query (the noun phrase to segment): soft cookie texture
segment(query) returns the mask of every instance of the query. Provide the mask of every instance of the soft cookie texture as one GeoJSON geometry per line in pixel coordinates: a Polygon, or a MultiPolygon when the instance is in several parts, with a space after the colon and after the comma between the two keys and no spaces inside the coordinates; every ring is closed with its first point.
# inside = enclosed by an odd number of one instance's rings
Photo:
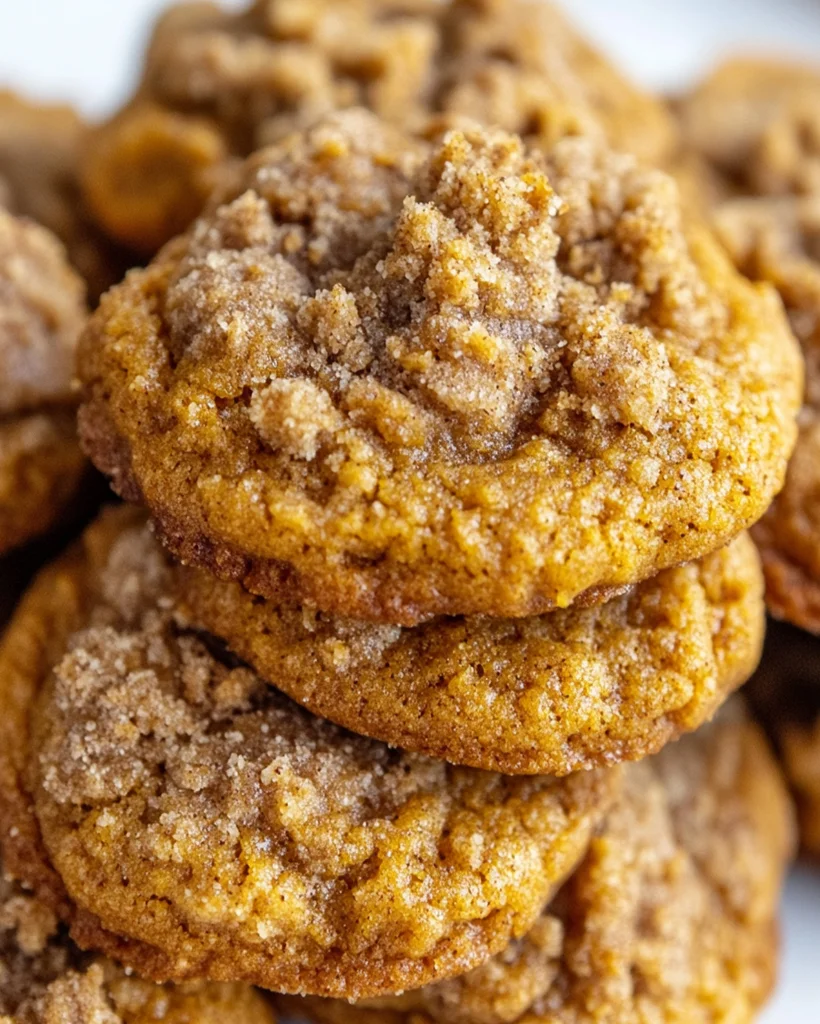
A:
{"type": "Polygon", "coordinates": [[[575,867],[618,786],[618,771],[579,773],[562,780],[547,776],[514,778],[451,766],[348,733],[301,710],[221,650],[216,640],[178,625],[166,598],[168,563],[129,509],[105,515],[87,534],[84,545],[39,576],[9,626],[0,649],[0,682],[4,716],[0,729],[0,822],[7,866],[58,908],[81,946],[99,949],[154,979],[249,981],[282,991],[357,997],[410,988],[473,968],[529,929],[553,891],[575,867]]]}
{"type": "Polygon", "coordinates": [[[207,196],[219,164],[231,156],[243,156],[332,110],[361,105],[412,131],[422,131],[431,120],[468,116],[549,143],[562,134],[595,133],[652,161],[661,160],[674,143],[674,124],[661,103],[633,86],[579,36],[554,7],[540,0],[324,0],[309,3],[287,0],[259,0],[241,12],[229,12],[207,3],[190,3],[171,8],[160,18],[146,57],[142,81],[131,102],[93,137],[84,162],[85,195],[101,224],[115,237],[150,254],[194,218],[207,196]]]}
{"type": "Polygon", "coordinates": [[[745,681],[758,661],[764,628],[763,580],[754,544],[746,535],[702,561],[666,571],[627,594],[591,608],[571,608],[524,619],[438,618],[418,627],[383,626],[325,616],[296,606],[260,600],[235,583],[221,583],[202,570],[180,569],[174,573],[179,615],[219,636],[263,677],[315,712],[359,733],[457,763],[510,773],[567,772],[655,753],[668,740],[703,723],[734,688],[745,681]]]}
{"type": "Polygon", "coordinates": [[[763,736],[734,709],[700,732],[669,746],[657,757],[626,769],[624,794],[593,841],[588,856],[530,933],[497,957],[466,976],[395,997],[355,1004],[313,999],[283,999],[286,1014],[328,1024],[610,1024],[676,1020],[704,1024],[720,1020],[749,1024],[770,992],[774,978],[777,942],[775,919],[783,875],[792,850],[793,832],[787,795],[763,736]]]}
{"type": "Polygon", "coordinates": [[[798,806],[802,844],[806,853],[820,858],[820,640],[786,624],[775,624],[769,628],[763,658],[759,668],[749,685],[749,694],[761,722],[767,729],[775,742],[798,806]]]}
{"type": "Polygon", "coordinates": [[[0,1024],[190,1024],[275,1024],[275,1015],[269,1003],[249,986],[194,982],[183,985],[154,985],[126,972],[109,961],[81,952],[65,935],[53,911],[3,873],[0,864],[0,1024]]]}
{"type": "Polygon", "coordinates": [[[267,597],[296,599],[331,613],[410,625],[439,614],[529,615],[578,601],[597,602],[670,566],[710,553],[760,516],[782,484],[803,385],[799,353],[774,292],[741,279],[707,231],[685,220],[672,179],[585,139],[564,139],[545,154],[500,131],[453,130],[433,144],[413,142],[360,110],[336,116],[253,157],[193,228],[105,298],[80,342],[80,369],[87,392],[80,424],[87,451],[125,497],[146,502],[174,553],[267,597]]]}
{"type": "Polygon", "coordinates": [[[74,496],[87,466],[76,437],[75,397],[71,390],[76,342],[86,316],[83,284],[67,263],[63,249],[49,232],[29,221],[14,217],[0,208],[0,555],[58,523],[74,496]]]}

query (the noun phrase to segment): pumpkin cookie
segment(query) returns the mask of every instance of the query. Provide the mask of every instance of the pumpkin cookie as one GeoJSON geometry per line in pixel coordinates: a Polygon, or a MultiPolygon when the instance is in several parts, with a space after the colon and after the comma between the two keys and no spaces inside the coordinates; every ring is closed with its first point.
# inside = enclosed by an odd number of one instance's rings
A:
{"type": "Polygon", "coordinates": [[[776,744],[797,801],[800,818],[802,843],[805,850],[815,856],[820,856],[820,640],[786,624],[773,624],[768,631],[764,653],[759,669],[749,684],[749,693],[760,720],[769,731],[776,744]]]}
{"type": "Polygon", "coordinates": [[[11,92],[0,90],[0,203],[16,214],[30,217],[54,233],[66,246],[71,263],[85,279],[92,301],[121,277],[130,262],[125,253],[117,250],[92,223],[84,208],[78,177],[81,153],[88,140],[89,129],[73,109],[64,105],[43,105],[32,103],[11,92]]]}
{"type": "Polygon", "coordinates": [[[702,561],[666,571],[623,596],[592,608],[572,608],[525,619],[441,618],[410,629],[328,617],[293,606],[260,601],[237,584],[221,583],[202,570],[181,570],[176,573],[184,618],[219,636],[261,675],[314,712],[357,732],[453,762],[509,773],[566,772],[652,754],[672,737],[701,725],[734,688],[747,680],[759,657],[764,625],[763,584],[754,544],[745,536],[702,561]]]}
{"type": "Polygon", "coordinates": [[[61,246],[47,231],[30,222],[13,217],[0,208],[0,554],[49,529],[60,519],[76,492],[86,464],[77,441],[74,402],[71,387],[76,340],[85,319],[82,282],[68,266],[61,246]]]}
{"type": "Polygon", "coordinates": [[[684,219],[672,179],[585,139],[564,139],[545,156],[507,134],[475,128],[451,131],[435,144],[414,143],[361,111],[348,111],[256,155],[190,232],[107,295],[79,346],[86,392],[80,424],[87,451],[125,497],[147,503],[168,546],[180,557],[267,597],[295,599],[334,614],[410,625],[440,614],[528,615],[582,601],[597,602],[668,567],[712,552],[760,516],[782,484],[802,388],[800,357],[774,292],[741,279],[708,232],[684,219]]]}
{"type": "Polygon", "coordinates": [[[200,983],[160,986],[143,981],[108,962],[81,952],[64,934],[53,912],[3,873],[0,865],[0,1024],[156,1024],[275,1024],[275,1015],[265,999],[248,986],[200,983]]]}
{"type": "Polygon", "coordinates": [[[629,83],[571,27],[555,8],[537,0],[318,0],[260,0],[236,14],[206,3],[184,4],[167,12],[158,24],[147,55],[142,83],[130,104],[96,134],[88,150],[84,170],[85,195],[100,222],[111,235],[150,254],[195,217],[213,183],[213,171],[229,154],[242,156],[332,110],[360,104],[409,130],[421,130],[431,117],[467,116],[548,142],[565,133],[598,132],[617,146],[658,162],[672,146],[674,125],[661,104],[629,83]]]}
{"type": "Polygon", "coordinates": [[[720,206],[713,215],[720,235],[740,269],[750,277],[772,283],[780,292],[796,335],[801,342],[806,362],[806,399],[799,420],[798,442],[788,468],[785,487],[753,532],[761,552],[767,584],[767,602],[773,615],[820,634],[820,191],[816,196],[736,199],[720,206]]]}
{"type": "Polygon", "coordinates": [[[585,1024],[634,1021],[749,1022],[769,994],[774,978],[777,947],[775,917],[784,870],[792,849],[792,827],[787,796],[762,734],[732,711],[701,732],[666,748],[660,756],[627,769],[623,796],[592,843],[585,860],[527,937],[469,975],[400,996],[354,1004],[314,999],[283,999],[288,1016],[310,1018],[322,1024],[525,1024],[585,1024]]]}
{"type": "Polygon", "coordinates": [[[223,652],[216,641],[178,626],[165,599],[168,569],[164,556],[133,511],[121,510],[105,516],[87,532],[85,544],[38,578],[9,626],[0,651],[0,693],[5,713],[0,729],[0,816],[7,865],[60,909],[80,945],[101,950],[154,979],[249,981],[282,991],[358,997],[413,987],[473,968],[529,929],[554,889],[574,869],[618,784],[618,772],[579,773],[561,781],[547,776],[513,778],[451,766],[348,733],[303,711],[223,652]]]}

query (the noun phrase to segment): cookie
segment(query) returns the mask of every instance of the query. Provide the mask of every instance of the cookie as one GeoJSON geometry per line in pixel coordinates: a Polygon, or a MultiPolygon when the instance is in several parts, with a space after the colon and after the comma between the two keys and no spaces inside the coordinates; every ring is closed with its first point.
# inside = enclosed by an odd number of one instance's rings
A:
{"type": "Polygon", "coordinates": [[[315,713],[390,744],[462,764],[509,773],[561,773],[653,754],[668,740],[703,723],[734,688],[747,680],[758,661],[764,628],[763,582],[753,543],[745,536],[699,562],[666,571],[623,596],[592,608],[572,608],[525,619],[441,618],[413,628],[373,625],[349,619],[334,619],[290,605],[261,601],[237,584],[220,583],[203,570],[178,570],[175,575],[182,618],[219,636],[262,676],[315,713]]]}
{"type": "Polygon", "coordinates": [[[787,795],[763,737],[754,726],[731,712],[697,734],[667,747],[658,757],[626,769],[624,792],[583,862],[527,937],[469,975],[400,996],[356,1004],[314,999],[282,1001],[290,1017],[307,1017],[322,1024],[503,1024],[582,1024],[641,1021],[750,1022],[772,989],[777,957],[775,916],[784,870],[792,850],[792,824],[787,795]]]}
{"type": "Polygon", "coordinates": [[[88,140],[89,128],[71,107],[64,105],[45,105],[33,103],[9,91],[0,90],[0,203],[13,213],[30,217],[54,233],[66,246],[71,263],[86,281],[90,298],[94,303],[101,293],[122,277],[125,270],[132,262],[128,255],[114,246],[92,222],[84,207],[78,177],[81,154],[88,140]]]}
{"type": "Polygon", "coordinates": [[[761,722],[768,730],[780,754],[786,774],[796,798],[800,819],[802,844],[805,851],[813,856],[820,857],[820,640],[786,624],[773,624],[768,631],[762,661],[748,688],[750,698],[761,722]]]}
{"type": "Polygon", "coordinates": [[[82,282],[67,264],[63,249],[51,234],[29,221],[17,219],[0,208],[0,555],[56,524],[75,495],[86,468],[76,435],[75,398],[71,388],[76,341],[86,315],[82,282]]]}
{"type": "Polygon", "coordinates": [[[585,139],[563,139],[546,155],[497,130],[453,130],[433,144],[414,142],[361,111],[348,111],[251,158],[193,230],[107,295],[81,340],[79,363],[86,390],[80,425],[86,449],[124,497],[147,503],[169,548],[182,559],[273,599],[286,597],[337,615],[411,625],[440,614],[526,616],[578,602],[597,603],[665,568],[709,554],[760,516],[782,484],[803,384],[799,354],[774,292],[738,276],[710,234],[684,217],[672,179],[585,139]]]}
{"type": "Polygon", "coordinates": [[[736,58],[721,65],[679,104],[682,137],[686,146],[701,156],[723,176],[726,192],[733,193],[777,196],[816,193],[820,188],[820,69],[808,65],[755,58],[736,58]]]}
{"type": "Polygon", "coordinates": [[[146,982],[103,959],[82,952],[65,936],[53,911],[0,871],[0,1023],[9,1024],[192,1024],[275,1024],[276,1017],[268,1000],[248,986],[200,983],[161,986],[146,982]]]}
{"type": "Polygon", "coordinates": [[[104,516],[75,551],[38,578],[9,626],[0,650],[0,697],[6,713],[0,727],[0,818],[6,864],[65,915],[80,946],[102,950],[152,979],[246,981],[281,991],[357,997],[410,988],[475,967],[529,929],[551,894],[577,864],[618,785],[617,771],[580,773],[562,780],[547,776],[513,778],[452,766],[359,737],[308,714],[227,655],[213,639],[175,623],[166,593],[168,565],[136,514],[127,509],[104,516]]]}
{"type": "Polygon", "coordinates": [[[820,115],[820,69],[749,59],[729,62],[704,81],[681,105],[681,124],[687,142],[721,183],[721,191],[710,194],[713,220],[720,236],[739,268],[752,279],[769,282],[779,290],[807,363],[805,404],[800,417],[800,433],[784,488],[754,533],[762,554],[767,583],[767,602],[773,615],[815,632],[820,631],[820,115]]]}
{"type": "Polygon", "coordinates": [[[548,142],[565,133],[598,132],[615,144],[655,162],[674,144],[674,125],[661,104],[631,84],[582,38],[553,6],[530,0],[350,0],[346,3],[264,0],[234,14],[204,3],[182,4],[161,17],[146,58],[142,82],[133,100],[91,141],[84,166],[85,197],[102,225],[115,237],[150,254],[190,222],[207,196],[215,167],[229,155],[243,156],[330,111],[360,104],[411,130],[421,130],[431,117],[468,116],[548,142]]]}
{"type": "Polygon", "coordinates": [[[773,615],[820,634],[820,191],[817,195],[774,198],[742,198],[723,203],[713,214],[720,236],[741,270],[754,279],[770,282],[778,289],[804,353],[806,365],[806,388],[804,405],[800,415],[798,442],[789,465],[784,488],[753,532],[761,552],[767,584],[767,602],[773,615]]]}

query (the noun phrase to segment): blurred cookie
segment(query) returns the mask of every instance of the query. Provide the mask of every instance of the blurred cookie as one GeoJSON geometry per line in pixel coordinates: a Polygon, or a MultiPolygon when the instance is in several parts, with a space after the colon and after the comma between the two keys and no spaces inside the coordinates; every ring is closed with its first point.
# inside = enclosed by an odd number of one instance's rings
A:
{"type": "Polygon", "coordinates": [[[805,403],[800,415],[798,442],[789,465],[784,488],[753,532],[761,552],[767,584],[767,601],[772,614],[814,632],[820,632],[820,192],[815,196],[734,199],[719,206],[713,215],[718,232],[740,269],[750,277],[772,283],[782,297],[795,332],[802,345],[806,363],[805,403]]]}
{"type": "Polygon", "coordinates": [[[528,930],[551,894],[577,864],[619,784],[617,771],[578,773],[561,781],[547,776],[513,778],[451,766],[347,733],[294,705],[225,653],[208,635],[184,629],[173,618],[166,593],[168,564],[137,513],[122,509],[103,515],[78,548],[41,574],[21,604],[0,645],[0,829],[7,866],[60,911],[81,947],[99,949],[154,979],[250,981],[276,990],[352,997],[392,992],[470,970],[528,930]]]}
{"type": "Polygon", "coordinates": [[[702,157],[723,176],[726,189],[730,192],[771,196],[817,193],[820,189],[820,70],[810,66],[756,58],[736,58],[725,63],[680,102],[678,107],[684,144],[702,157]]]}
{"type": "Polygon", "coordinates": [[[674,141],[673,123],[661,104],[627,81],[571,27],[555,7],[531,0],[318,0],[260,0],[241,12],[229,12],[207,3],[187,3],[171,9],[159,20],[146,58],[142,81],[131,103],[94,136],[84,166],[85,195],[92,210],[111,235],[150,254],[195,217],[214,181],[213,171],[228,155],[243,156],[335,109],[361,105],[412,131],[422,130],[430,118],[470,117],[550,143],[562,134],[595,133],[650,160],[661,160],[674,141]]]}
{"type": "Polygon", "coordinates": [[[763,659],[749,686],[749,693],[760,720],[768,730],[776,744],[797,801],[800,819],[802,844],[807,853],[820,857],[820,640],[785,624],[773,624],[768,631],[763,659]]]}
{"type": "Polygon", "coordinates": [[[83,284],[67,263],[63,249],[50,233],[31,222],[16,218],[0,208],[0,554],[49,529],[60,521],[74,497],[87,466],[76,436],[75,395],[72,388],[76,342],[86,316],[83,284]]]}
{"type": "Polygon", "coordinates": [[[237,584],[221,583],[202,570],[178,570],[175,574],[185,618],[219,636],[261,675],[314,712],[357,732],[453,762],[510,773],[552,772],[558,774],[652,754],[671,738],[700,726],[735,687],[746,681],[759,657],[764,625],[763,583],[755,547],[746,535],[700,562],[669,570],[600,606],[556,611],[525,619],[439,618],[418,627],[383,626],[329,617],[294,606],[259,600],[237,584]]]}
{"type": "Polygon", "coordinates": [[[67,938],[53,911],[4,874],[0,863],[0,1021],[9,1024],[183,1024],[275,1024],[275,1012],[265,999],[248,986],[200,983],[161,986],[146,982],[107,961],[82,952],[67,938]]]}
{"type": "Polygon", "coordinates": [[[188,235],[167,246],[152,265],[109,293],[83,336],[79,364],[87,392],[80,424],[86,449],[124,497],[147,503],[168,546],[180,557],[267,597],[295,599],[333,614],[412,625],[438,614],[530,615],[578,601],[597,602],[672,565],[711,553],[759,517],[780,487],[795,436],[803,373],[797,348],[774,293],[740,278],[708,232],[685,220],[673,180],[585,139],[563,139],[546,155],[505,134],[476,128],[449,132],[434,144],[414,142],[362,111],[347,111],[253,157],[188,235]]]}
{"type": "Polygon", "coordinates": [[[92,304],[101,293],[122,277],[131,261],[96,228],[85,211],[78,178],[79,167],[83,149],[87,142],[90,129],[71,107],[63,105],[45,105],[33,103],[9,91],[0,90],[0,203],[16,214],[30,217],[57,235],[67,249],[70,261],[86,282],[92,304]]]}
{"type": "Polygon", "coordinates": [[[292,1017],[308,1017],[322,1024],[545,1024],[590,1024],[594,1022],[751,1020],[772,989],[777,960],[776,913],[784,871],[792,851],[792,824],[787,796],[762,734],[733,708],[698,733],[667,747],[658,757],[627,768],[623,796],[592,843],[587,857],[528,936],[467,976],[396,997],[351,1004],[326,1000],[283,1000],[283,1009],[292,1017]]]}

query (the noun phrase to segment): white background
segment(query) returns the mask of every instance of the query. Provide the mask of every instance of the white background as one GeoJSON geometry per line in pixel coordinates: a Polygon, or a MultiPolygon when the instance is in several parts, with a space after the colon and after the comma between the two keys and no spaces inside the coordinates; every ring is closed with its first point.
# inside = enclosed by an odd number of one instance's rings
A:
{"type": "MultiPolygon", "coordinates": [[[[658,89],[678,90],[725,53],[740,50],[794,54],[820,60],[820,0],[615,0],[565,0],[565,7],[601,46],[611,52],[635,77],[658,89]]],[[[91,115],[104,114],[125,96],[136,72],[136,65],[150,15],[165,5],[161,0],[0,0],[0,84],[12,85],[42,99],[71,99],[91,115]]],[[[797,869],[788,888],[784,920],[784,960],[780,990],[763,1019],[766,1024],[820,1024],[820,870],[797,869]]]]}

